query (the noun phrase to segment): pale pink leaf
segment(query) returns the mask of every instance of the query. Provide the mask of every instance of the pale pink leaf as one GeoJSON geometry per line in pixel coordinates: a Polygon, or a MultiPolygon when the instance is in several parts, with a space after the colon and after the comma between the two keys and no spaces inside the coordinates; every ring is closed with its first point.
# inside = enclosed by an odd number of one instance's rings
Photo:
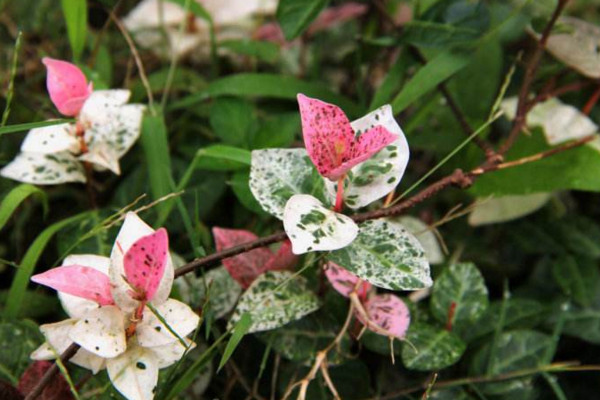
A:
{"type": "MultiPolygon", "coordinates": [[[[328,262],[325,266],[324,271],[327,278],[334,289],[345,297],[349,297],[350,293],[354,290],[360,278],[350,272],[344,268],[332,262],[328,262]]],[[[369,283],[364,281],[358,286],[357,293],[360,298],[365,298],[373,286],[369,283]]]]}
{"type": "Polygon", "coordinates": [[[141,301],[148,301],[152,300],[162,280],[167,262],[168,252],[168,237],[167,232],[163,227],[150,235],[144,236],[136,241],[126,253],[124,257],[124,270],[127,281],[131,286],[133,290],[133,297],[141,301]]]}
{"type": "Polygon", "coordinates": [[[367,12],[368,8],[369,7],[365,4],[350,2],[337,7],[332,7],[325,9],[309,27],[306,32],[307,36],[311,36],[318,32],[323,31],[350,20],[358,18],[367,12]]]}
{"type": "Polygon", "coordinates": [[[111,292],[111,286],[109,276],[93,268],[79,265],[71,265],[54,268],[43,273],[32,276],[31,280],[39,284],[50,287],[58,291],[93,301],[102,306],[114,304],[111,292]]]}
{"type": "Polygon", "coordinates": [[[369,299],[364,303],[364,307],[369,317],[369,323],[357,312],[357,318],[371,330],[376,333],[387,336],[403,339],[410,324],[410,313],[408,308],[404,302],[397,296],[391,294],[375,295],[369,299]]]}
{"type": "Polygon", "coordinates": [[[285,240],[282,244],[277,253],[273,255],[263,269],[263,273],[270,270],[285,270],[290,269],[294,267],[298,260],[298,256],[294,254],[293,255],[291,243],[289,240],[285,240]]]}
{"type": "Polygon", "coordinates": [[[92,84],[88,84],[86,77],[78,67],[68,62],[45,57],[42,60],[47,69],[47,88],[52,101],[62,115],[69,116],[76,116],[79,112],[92,91],[92,84]]]}
{"type": "MultiPolygon", "coordinates": [[[[273,255],[269,249],[262,247],[222,260],[223,264],[234,280],[236,280],[243,288],[247,288],[264,270],[265,267],[273,255]]],[[[213,231],[217,251],[221,251],[235,246],[256,240],[257,236],[250,232],[245,230],[226,229],[215,227],[213,231]]]]}
{"type": "Polygon", "coordinates": [[[349,160],[347,158],[351,153],[354,140],[354,132],[347,117],[339,107],[319,100],[310,98],[299,93],[297,97],[301,115],[302,127],[305,146],[310,157],[320,174],[334,181],[344,174],[332,174],[333,170],[349,160]]]}

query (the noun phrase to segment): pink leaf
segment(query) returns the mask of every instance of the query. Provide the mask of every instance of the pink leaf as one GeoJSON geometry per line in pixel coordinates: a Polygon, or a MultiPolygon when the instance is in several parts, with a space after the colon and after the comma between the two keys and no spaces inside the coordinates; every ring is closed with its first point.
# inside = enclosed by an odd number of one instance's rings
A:
{"type": "Polygon", "coordinates": [[[282,244],[277,253],[273,255],[266,265],[263,268],[263,272],[274,270],[284,270],[291,269],[296,264],[298,260],[298,256],[294,255],[292,251],[291,241],[285,240],[282,244]]]}
{"type": "MultiPolygon", "coordinates": [[[[273,256],[272,252],[264,246],[223,260],[223,264],[234,280],[236,280],[243,288],[247,288],[262,272],[273,256]]],[[[213,230],[217,251],[221,251],[235,246],[256,240],[257,236],[250,232],[245,230],[226,229],[215,227],[213,230]]]]}
{"type": "Polygon", "coordinates": [[[368,8],[367,5],[359,3],[347,3],[337,7],[331,7],[324,10],[312,24],[308,27],[306,34],[311,36],[318,32],[325,30],[334,26],[350,20],[355,19],[366,13],[368,8]]]}
{"type": "Polygon", "coordinates": [[[298,94],[298,99],[301,116],[304,141],[308,153],[320,174],[334,181],[339,179],[349,170],[356,165],[366,160],[383,148],[398,138],[382,126],[376,126],[355,138],[355,133],[350,124],[349,120],[340,108],[334,105],[327,103],[298,94]]]}
{"type": "Polygon", "coordinates": [[[364,303],[364,307],[369,317],[370,323],[366,323],[361,315],[357,312],[357,318],[371,330],[376,333],[383,335],[396,337],[403,340],[410,323],[410,313],[408,308],[404,302],[396,296],[391,294],[375,295],[364,303]]]}
{"type": "Polygon", "coordinates": [[[168,237],[167,232],[164,227],[149,235],[142,237],[135,242],[126,253],[124,257],[124,269],[127,282],[132,286],[133,290],[132,296],[136,299],[142,301],[150,301],[154,296],[159,286],[164,274],[168,256],[168,237]]]}
{"type": "Polygon", "coordinates": [[[54,268],[43,273],[32,276],[31,280],[39,284],[50,287],[61,292],[93,301],[102,306],[114,304],[111,292],[111,285],[109,276],[93,268],[84,266],[74,265],[54,268]]]}
{"type": "MultiPolygon", "coordinates": [[[[350,272],[344,268],[332,262],[328,262],[324,269],[325,275],[334,289],[345,297],[349,297],[351,292],[353,291],[360,278],[350,272]]],[[[359,286],[357,293],[360,298],[366,298],[367,293],[372,289],[372,285],[364,280],[359,286]]]]}
{"type": "Polygon", "coordinates": [[[76,116],[79,112],[92,91],[92,82],[88,85],[86,77],[78,67],[68,62],[45,57],[42,60],[47,69],[47,88],[52,101],[62,115],[69,116],[76,116]]]}

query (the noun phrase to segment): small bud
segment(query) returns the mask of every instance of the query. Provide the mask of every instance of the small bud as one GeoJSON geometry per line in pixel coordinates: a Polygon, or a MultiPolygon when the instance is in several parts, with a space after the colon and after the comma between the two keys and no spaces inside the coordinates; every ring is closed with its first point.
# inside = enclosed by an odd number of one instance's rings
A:
{"type": "Polygon", "coordinates": [[[42,60],[47,69],[47,88],[52,101],[60,113],[66,116],[76,116],[80,111],[84,103],[90,95],[92,91],[92,82],[88,85],[86,77],[78,67],[68,62],[45,57],[42,60]]]}

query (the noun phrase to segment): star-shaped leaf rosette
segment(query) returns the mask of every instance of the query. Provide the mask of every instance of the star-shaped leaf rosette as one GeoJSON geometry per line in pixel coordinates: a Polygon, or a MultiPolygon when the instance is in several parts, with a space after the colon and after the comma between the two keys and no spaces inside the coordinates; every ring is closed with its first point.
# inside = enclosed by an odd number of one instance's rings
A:
{"type": "Polygon", "coordinates": [[[69,182],[86,182],[86,167],[99,171],[109,170],[116,174],[120,174],[119,160],[133,145],[140,135],[142,117],[145,107],[139,104],[126,104],[130,96],[130,91],[120,89],[94,91],[92,83],[88,82],[82,71],[72,63],[44,57],[43,62],[47,69],[47,88],[52,101],[60,113],[69,117],[75,117],[76,122],[52,125],[30,130],[21,146],[21,153],[0,171],[0,175],[18,181],[41,185],[48,185],[69,182]]]}
{"type": "Polygon", "coordinates": [[[147,225],[134,213],[128,213],[116,239],[110,258],[96,255],[71,255],[65,259],[63,265],[32,277],[32,281],[56,289],[64,309],[70,318],[61,322],[40,326],[47,341],[31,355],[34,360],[55,359],[74,342],[81,347],[70,361],[95,373],[106,368],[110,379],[117,390],[129,399],[152,399],[158,380],[158,371],[175,363],[195,344],[186,337],[198,326],[199,318],[189,306],[169,297],[174,277],[174,270],[169,251],[167,231],[163,228],[155,231],[147,225]]]}

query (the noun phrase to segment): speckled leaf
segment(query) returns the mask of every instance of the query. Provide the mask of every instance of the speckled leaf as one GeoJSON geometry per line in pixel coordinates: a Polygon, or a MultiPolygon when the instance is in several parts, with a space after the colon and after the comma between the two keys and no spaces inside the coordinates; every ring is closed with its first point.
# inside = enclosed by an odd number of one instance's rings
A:
{"type": "Polygon", "coordinates": [[[313,183],[313,175],[317,173],[307,154],[306,149],[265,149],[252,151],[250,178],[249,184],[251,192],[264,210],[278,218],[283,220],[283,214],[286,203],[294,194],[315,193],[316,189],[313,183]]]}
{"type": "Polygon", "coordinates": [[[209,271],[202,277],[191,277],[185,276],[179,279],[175,280],[175,284],[179,289],[179,293],[183,301],[196,309],[204,306],[207,295],[207,289],[209,299],[208,306],[216,319],[222,318],[233,309],[238,299],[242,292],[241,286],[235,281],[224,267],[218,267],[209,271]],[[205,286],[204,279],[207,281],[205,286]]]}
{"type": "Polygon", "coordinates": [[[358,276],[376,286],[392,290],[415,290],[431,286],[430,268],[423,249],[421,245],[415,237],[399,224],[391,221],[383,220],[372,220],[361,224],[359,235],[350,245],[340,250],[332,252],[327,258],[358,276]]]}
{"type": "Polygon", "coordinates": [[[75,152],[80,149],[80,145],[79,141],[75,135],[75,125],[68,123],[36,128],[29,131],[21,146],[21,151],[25,152],[49,154],[66,151],[75,152]]]}
{"type": "Polygon", "coordinates": [[[410,313],[408,308],[404,302],[398,297],[388,293],[389,294],[376,295],[369,298],[363,305],[365,310],[369,317],[368,323],[359,312],[356,313],[357,318],[370,330],[381,335],[387,336],[400,339],[404,339],[405,335],[410,323],[410,313]]]}
{"type": "MultiPolygon", "coordinates": [[[[353,129],[357,135],[378,125],[382,126],[399,138],[382,149],[367,160],[355,166],[349,171],[344,181],[344,203],[353,209],[363,207],[385,196],[397,186],[402,178],[409,159],[409,150],[407,141],[400,127],[394,117],[390,105],[386,105],[351,123],[353,129]]],[[[331,201],[335,201],[338,183],[325,179],[325,185],[331,201]]]]}
{"type": "Polygon", "coordinates": [[[151,350],[136,346],[126,352],[118,357],[107,360],[107,368],[110,379],[117,390],[126,398],[132,400],[153,400],[154,394],[158,380],[158,361],[155,355],[151,350]]]}
{"type": "Polygon", "coordinates": [[[152,234],[138,238],[124,255],[124,269],[127,282],[132,288],[130,295],[134,298],[146,302],[152,300],[159,286],[163,276],[167,262],[169,245],[167,232],[163,227],[152,233],[152,234]]]}
{"type": "Polygon", "coordinates": [[[551,34],[546,45],[546,49],[557,58],[569,66],[586,76],[592,78],[600,78],[600,54],[599,50],[600,42],[600,29],[597,24],[571,17],[563,17],[558,20],[556,32],[551,34]]]}
{"type": "Polygon", "coordinates": [[[476,266],[470,263],[452,264],[442,272],[433,285],[432,296],[430,304],[432,313],[438,321],[444,323],[448,322],[449,311],[453,303],[455,306],[452,320],[451,322],[452,326],[461,327],[465,324],[469,324],[474,322],[480,318],[487,308],[489,303],[488,296],[488,292],[484,280],[476,266]]]}
{"type": "Polygon", "coordinates": [[[16,180],[21,182],[42,185],[50,185],[68,182],[85,182],[86,180],[84,171],[82,165],[74,156],[67,152],[49,154],[31,153],[27,152],[18,154],[13,161],[4,167],[0,172],[3,177],[16,180]]]}
{"type": "Polygon", "coordinates": [[[445,257],[440,245],[438,238],[432,229],[419,219],[411,216],[403,216],[397,219],[400,224],[405,227],[408,231],[414,235],[421,244],[426,254],[428,260],[431,265],[439,264],[443,263],[445,257]]]}
{"type": "MultiPolygon", "coordinates": [[[[332,262],[328,262],[324,267],[324,271],[325,275],[332,286],[336,291],[345,297],[349,297],[352,292],[355,288],[360,278],[350,272],[344,268],[332,262]]],[[[359,297],[364,299],[372,288],[371,284],[363,280],[357,289],[357,293],[359,297]]]]}
{"type": "Polygon", "coordinates": [[[125,351],[126,345],[124,317],[121,311],[116,306],[105,306],[89,312],[86,317],[76,322],[69,332],[69,338],[86,350],[101,357],[108,358],[117,356],[125,351]]]}
{"type": "Polygon", "coordinates": [[[244,313],[250,313],[252,320],[252,325],[247,333],[269,330],[277,328],[317,310],[319,306],[318,298],[308,287],[308,283],[303,277],[297,276],[287,271],[269,271],[259,277],[254,282],[241,297],[239,302],[227,326],[232,327],[244,313]]]}
{"type": "Polygon", "coordinates": [[[421,323],[417,323],[410,326],[406,338],[412,345],[412,346],[404,342],[402,350],[402,359],[405,366],[409,369],[423,371],[431,371],[443,369],[457,362],[461,357],[465,350],[466,346],[458,337],[451,332],[421,323]]]}
{"type": "Polygon", "coordinates": [[[284,228],[292,244],[292,250],[294,254],[301,254],[311,251],[324,251],[340,249],[351,243],[356,237],[358,233],[358,227],[350,217],[332,211],[323,206],[319,200],[309,195],[294,195],[286,204],[283,221],[284,228]]]}
{"type": "Polygon", "coordinates": [[[137,329],[137,335],[138,343],[144,347],[152,347],[165,345],[171,343],[178,342],[180,338],[184,338],[190,334],[197,326],[199,322],[199,316],[186,304],[174,299],[168,299],[167,301],[155,307],[157,314],[166,322],[166,326],[148,307],[144,311],[143,321],[139,325],[137,329]],[[175,335],[170,331],[175,331],[175,335]]]}
{"type": "MultiPolygon", "coordinates": [[[[321,175],[333,181],[338,179],[348,172],[351,168],[368,159],[374,154],[397,139],[397,135],[391,132],[381,124],[380,125],[365,123],[365,130],[361,132],[353,128],[343,111],[338,107],[320,100],[307,97],[302,94],[297,94],[301,117],[303,134],[306,149],[312,161],[321,175]]],[[[366,119],[370,121],[370,116],[366,119]]]]}

